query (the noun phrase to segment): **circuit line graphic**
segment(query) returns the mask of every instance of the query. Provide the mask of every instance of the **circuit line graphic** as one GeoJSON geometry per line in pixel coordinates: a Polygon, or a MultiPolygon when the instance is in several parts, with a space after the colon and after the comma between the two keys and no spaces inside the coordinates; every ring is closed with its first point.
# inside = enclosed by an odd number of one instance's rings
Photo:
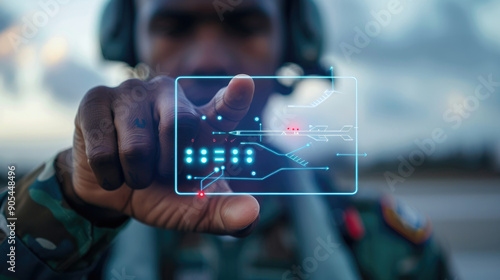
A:
{"type": "MultiPolygon", "coordinates": [[[[204,80],[216,79],[229,82],[235,76],[180,76],[175,79],[174,111],[175,115],[174,124],[175,132],[174,153],[175,192],[179,195],[196,195],[202,197],[207,195],[355,195],[358,190],[358,159],[368,156],[358,152],[358,80],[353,76],[334,76],[331,66],[331,75],[323,76],[249,76],[253,80],[279,79],[331,81],[331,88],[327,85],[310,93],[314,97],[309,101],[297,104],[278,104],[272,110],[279,114],[287,114],[285,119],[280,118],[275,126],[267,127],[267,122],[276,121],[268,116],[255,115],[249,116],[255,120],[255,125],[241,126],[231,131],[212,131],[213,138],[196,138],[180,143],[179,137],[184,133],[179,125],[179,91],[185,80],[195,80],[203,85],[204,80]],[[330,191],[280,187],[278,192],[266,187],[263,180],[284,176],[316,176],[310,172],[315,170],[337,176],[336,166],[342,167],[342,172],[353,178],[352,190],[346,191],[342,189],[330,191]],[[233,192],[218,191],[218,180],[227,180],[233,192]],[[336,92],[337,81],[346,86],[336,92]],[[338,106],[342,106],[349,110],[337,110],[338,106]],[[328,112],[323,116],[318,116],[319,112],[328,112]],[[191,188],[194,183],[198,191],[191,188]],[[254,182],[246,184],[245,180],[254,182]],[[332,157],[326,158],[330,153],[332,157]]],[[[200,117],[202,122],[208,118],[204,115],[200,117]]],[[[256,83],[257,86],[264,87],[264,83],[256,83]]],[[[216,117],[219,121],[223,119],[224,115],[216,117]]]]}
{"type": "Polygon", "coordinates": [[[242,142],[239,144],[246,145],[256,145],[261,147],[279,156],[284,156],[289,158],[299,164],[305,167],[308,163],[308,162],[293,154],[293,153],[305,148],[310,147],[311,145],[311,143],[309,143],[297,149],[285,154],[281,153],[277,153],[277,152],[259,143],[253,142],[242,142]]]}
{"type": "MultiPolygon", "coordinates": [[[[200,184],[201,190],[202,191],[209,186],[219,179],[223,176],[225,167],[223,166],[219,167],[216,167],[213,172],[201,180],[200,184]],[[206,179],[210,179],[212,177],[209,177],[215,173],[219,172],[219,170],[221,174],[217,177],[214,177],[212,181],[206,185],[204,186],[203,187],[203,183],[206,179]]],[[[197,178],[196,176],[195,179],[197,178]]]]}
{"type": "Polygon", "coordinates": [[[220,179],[231,180],[264,180],[273,175],[279,172],[287,170],[327,170],[331,169],[327,166],[323,167],[316,167],[294,168],[287,168],[289,167],[280,168],[262,177],[224,177],[220,176],[216,177],[210,177],[213,173],[205,177],[195,177],[192,179],[203,179],[201,180],[210,179],[215,179],[211,183],[205,186],[202,186],[202,190],[204,189],[211,184],[220,179]]]}
{"type": "Polygon", "coordinates": [[[202,191],[219,179],[236,180],[263,180],[281,171],[288,170],[329,170],[329,166],[319,167],[306,167],[306,165],[309,163],[293,154],[298,151],[311,146],[311,143],[307,143],[307,144],[290,152],[286,153],[279,153],[259,143],[253,142],[241,142],[240,145],[255,145],[260,147],[276,155],[286,157],[303,166],[302,168],[280,168],[262,177],[223,177],[225,167],[223,166],[213,168],[215,170],[205,177],[194,177],[193,179],[197,180],[201,179],[200,186],[201,191],[202,191]],[[208,184],[204,185],[203,182],[209,179],[213,179],[208,184]],[[219,172],[222,173],[218,176],[211,176],[214,174],[219,172]]]}
{"type": "Polygon", "coordinates": [[[348,134],[353,127],[352,125],[345,125],[339,130],[327,130],[328,125],[318,125],[312,126],[311,124],[309,130],[305,131],[293,130],[295,131],[277,130],[236,130],[228,132],[212,132],[212,134],[217,135],[222,135],[227,134],[235,136],[245,137],[252,136],[305,136],[310,138],[316,141],[328,141],[328,137],[341,137],[345,141],[353,141],[352,137],[348,134]]]}
{"type": "Polygon", "coordinates": [[[289,108],[314,108],[318,106],[325,101],[334,93],[340,93],[342,92],[327,89],[321,96],[321,97],[314,101],[308,105],[288,105],[289,108]]]}

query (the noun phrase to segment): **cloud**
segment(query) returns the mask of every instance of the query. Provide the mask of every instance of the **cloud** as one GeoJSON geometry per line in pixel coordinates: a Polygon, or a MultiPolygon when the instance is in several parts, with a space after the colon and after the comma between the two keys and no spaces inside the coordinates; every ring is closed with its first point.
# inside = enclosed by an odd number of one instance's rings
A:
{"type": "Polygon", "coordinates": [[[79,102],[80,100],[87,91],[96,86],[104,84],[104,79],[93,71],[86,68],[71,60],[64,60],[57,64],[47,68],[44,75],[43,82],[44,86],[48,88],[56,99],[67,104],[73,104],[79,102]]]}

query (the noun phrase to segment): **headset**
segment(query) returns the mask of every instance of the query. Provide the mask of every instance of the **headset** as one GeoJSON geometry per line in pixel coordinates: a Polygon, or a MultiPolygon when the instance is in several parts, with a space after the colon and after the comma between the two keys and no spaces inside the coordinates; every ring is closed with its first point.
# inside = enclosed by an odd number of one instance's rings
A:
{"type": "MultiPolygon", "coordinates": [[[[314,0],[283,0],[285,15],[285,44],[286,48],[282,64],[293,63],[301,67],[304,75],[320,74],[324,75],[328,73],[329,69],[325,69],[321,66],[320,61],[323,49],[323,33],[320,14],[314,0]]],[[[99,39],[103,57],[108,60],[125,62],[133,68],[139,63],[136,53],[134,42],[135,14],[135,0],[110,0],[103,12],[100,27],[99,39]]],[[[323,273],[327,275],[332,275],[332,278],[351,279],[359,278],[356,271],[352,265],[352,256],[345,250],[337,250],[330,260],[330,270],[323,273]]],[[[306,240],[313,240],[319,230],[318,225],[331,225],[326,215],[312,215],[324,217],[323,223],[311,222],[316,220],[310,219],[311,215],[303,215],[298,211],[299,215],[291,215],[303,235],[307,235],[306,240]]],[[[343,244],[342,240],[338,238],[338,228],[333,224],[332,238],[336,238],[334,243],[343,244]]],[[[277,84],[279,92],[286,95],[292,91],[291,87],[277,84]]],[[[328,197],[327,202],[338,206],[343,200],[328,197]]],[[[318,184],[324,188],[334,189],[329,180],[328,187],[324,184],[318,184]]],[[[316,200],[311,202],[318,205],[319,199],[315,197],[307,197],[316,200]]],[[[328,231],[328,227],[322,227],[321,232],[328,231]]],[[[292,209],[297,209],[293,204],[292,209]]],[[[313,210],[321,208],[313,207],[313,210]]],[[[312,247],[304,250],[312,249],[312,247]]]]}
{"type": "MultiPolygon", "coordinates": [[[[319,63],[323,49],[323,42],[321,18],[317,7],[313,0],[284,0],[285,22],[285,44],[286,48],[282,64],[289,63],[293,63],[299,65],[302,69],[304,75],[328,73],[319,63]]],[[[134,42],[134,33],[136,14],[135,0],[110,0],[107,4],[101,18],[99,36],[101,50],[103,57],[107,60],[125,62],[133,68],[139,63],[134,42]]]]}

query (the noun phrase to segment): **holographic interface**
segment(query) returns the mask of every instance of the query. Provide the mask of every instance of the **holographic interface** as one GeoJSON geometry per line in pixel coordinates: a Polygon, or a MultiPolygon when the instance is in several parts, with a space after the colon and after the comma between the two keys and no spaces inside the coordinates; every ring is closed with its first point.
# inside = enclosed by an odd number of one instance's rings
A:
{"type": "MultiPolygon", "coordinates": [[[[226,84],[234,77],[228,76],[184,76],[176,78],[175,89],[175,189],[178,195],[239,195],[243,194],[262,195],[354,195],[358,190],[358,143],[357,80],[353,77],[342,77],[333,76],[251,76],[255,84],[254,102],[262,86],[285,81],[302,89],[302,93],[280,98],[280,102],[272,102],[261,116],[247,115],[245,120],[233,130],[227,131],[214,130],[207,133],[210,139],[198,143],[197,138],[187,135],[178,121],[178,87],[196,80],[196,84],[211,83],[218,79],[221,84],[226,84]],[[341,173],[344,178],[349,178],[348,189],[312,192],[295,188],[287,188],[286,179],[293,173],[299,176],[308,172],[333,178],[341,173]],[[223,179],[230,187],[232,192],[216,187],[223,179]],[[340,91],[335,90],[338,85],[342,86],[340,91]]],[[[207,116],[201,115],[199,122],[208,122],[207,116]]],[[[217,116],[216,121],[224,121],[222,116],[217,116]]]]}

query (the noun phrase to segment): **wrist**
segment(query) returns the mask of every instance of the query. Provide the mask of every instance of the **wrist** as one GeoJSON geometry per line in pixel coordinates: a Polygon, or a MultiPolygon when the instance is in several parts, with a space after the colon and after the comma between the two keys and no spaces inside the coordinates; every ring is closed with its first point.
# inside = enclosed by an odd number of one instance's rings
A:
{"type": "Polygon", "coordinates": [[[56,178],[60,187],[64,198],[73,210],[97,226],[114,228],[123,224],[129,217],[124,214],[114,210],[94,205],[87,202],[80,198],[75,191],[72,181],[72,150],[68,149],[58,154],[55,163],[56,178]]]}

